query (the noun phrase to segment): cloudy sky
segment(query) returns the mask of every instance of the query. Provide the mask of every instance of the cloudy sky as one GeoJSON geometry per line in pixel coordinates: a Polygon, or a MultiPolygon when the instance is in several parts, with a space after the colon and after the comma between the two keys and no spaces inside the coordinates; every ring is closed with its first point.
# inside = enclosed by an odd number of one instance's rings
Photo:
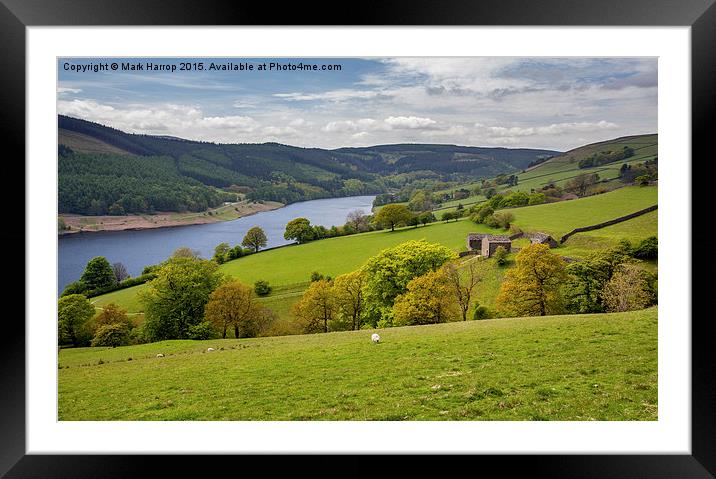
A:
{"type": "Polygon", "coordinates": [[[500,57],[444,58],[415,57],[368,59],[213,59],[58,59],[58,113],[102,123],[129,132],[176,136],[189,139],[233,143],[278,142],[297,146],[330,148],[397,143],[444,143],[475,146],[527,147],[566,150],[587,143],[633,134],[657,132],[657,58],[514,58],[500,57]],[[186,61],[204,64],[204,71],[98,71],[74,71],[66,68],[126,62],[177,65],[186,61]],[[319,71],[258,71],[259,64],[318,64],[319,71]],[[219,64],[248,62],[254,65],[254,71],[208,71],[210,63],[219,64]],[[321,70],[323,65],[340,65],[340,70],[321,70]]]}

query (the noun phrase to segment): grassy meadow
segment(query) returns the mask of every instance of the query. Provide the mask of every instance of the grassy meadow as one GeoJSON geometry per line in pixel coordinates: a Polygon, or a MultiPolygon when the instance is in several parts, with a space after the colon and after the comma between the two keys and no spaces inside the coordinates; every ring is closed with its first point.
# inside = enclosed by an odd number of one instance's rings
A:
{"type": "Polygon", "coordinates": [[[371,331],[362,331],[235,340],[169,341],[128,347],[61,349],[59,356],[59,420],[585,420],[657,420],[657,309],[650,309],[625,313],[501,319],[382,329],[380,344],[370,342],[371,331]]]}
{"type": "MultiPolygon", "coordinates": [[[[427,226],[400,228],[394,232],[380,231],[321,240],[301,245],[290,246],[240,258],[221,265],[222,271],[250,285],[260,279],[267,280],[276,290],[263,301],[281,316],[288,313],[289,308],[307,286],[311,272],[317,271],[333,277],[357,269],[369,258],[384,249],[406,241],[422,239],[444,245],[456,251],[465,251],[466,237],[469,232],[488,232],[504,234],[503,230],[494,230],[464,218],[458,221],[435,223],[427,226]]],[[[515,216],[515,224],[525,231],[543,231],[558,237],[576,227],[589,225],[627,214],[657,203],[657,187],[626,187],[611,192],[576,200],[510,209],[515,216]]],[[[604,229],[576,235],[556,251],[565,255],[579,257],[596,247],[617,243],[623,232],[628,231],[627,237],[637,240],[656,234],[656,212],[604,229]],[[605,234],[598,244],[587,239],[605,234]],[[632,227],[632,222],[639,224],[639,228],[632,227]]],[[[146,286],[141,285],[100,296],[92,299],[98,307],[113,302],[134,313],[143,311],[137,292],[146,286]]],[[[485,274],[486,282],[479,297],[481,304],[488,305],[492,303],[499,287],[500,275],[485,274]]],[[[503,272],[492,261],[484,267],[503,272]]]]}

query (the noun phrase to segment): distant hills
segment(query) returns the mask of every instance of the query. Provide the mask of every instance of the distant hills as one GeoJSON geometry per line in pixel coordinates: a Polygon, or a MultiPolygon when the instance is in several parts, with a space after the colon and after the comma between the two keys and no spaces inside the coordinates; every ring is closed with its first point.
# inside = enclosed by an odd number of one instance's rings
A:
{"type": "Polygon", "coordinates": [[[165,136],[131,134],[92,122],[65,116],[58,116],[59,178],[59,207],[61,213],[98,214],[121,214],[160,211],[199,211],[236,197],[231,191],[246,192],[249,199],[278,201],[285,203],[311,199],[383,192],[417,178],[449,180],[492,177],[499,174],[520,171],[532,163],[560,153],[552,150],[514,148],[491,148],[425,144],[403,144],[337,149],[303,148],[274,143],[250,144],[221,144],[188,140],[165,136]]]}

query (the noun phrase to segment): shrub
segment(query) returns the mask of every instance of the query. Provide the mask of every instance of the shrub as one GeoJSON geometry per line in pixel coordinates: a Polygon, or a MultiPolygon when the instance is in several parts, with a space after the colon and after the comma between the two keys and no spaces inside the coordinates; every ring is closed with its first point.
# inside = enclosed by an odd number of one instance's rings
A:
{"type": "Polygon", "coordinates": [[[202,340],[213,339],[217,337],[217,334],[213,325],[209,321],[205,321],[190,327],[188,331],[188,338],[195,340],[202,340]]]}
{"type": "Polygon", "coordinates": [[[500,246],[498,246],[495,251],[493,255],[493,257],[498,265],[503,266],[507,263],[507,257],[508,253],[504,247],[500,246]]]}
{"type": "Polygon", "coordinates": [[[313,282],[318,281],[324,279],[324,275],[316,271],[315,271],[311,273],[310,277],[310,281],[313,282]]]}
{"type": "Polygon", "coordinates": [[[490,315],[489,310],[485,307],[478,304],[476,304],[473,315],[473,320],[478,320],[489,319],[490,315]]]}
{"type": "Polygon", "coordinates": [[[656,236],[652,236],[647,238],[640,242],[637,246],[633,248],[633,257],[640,259],[657,259],[658,255],[658,240],[656,236]]]}
{"type": "Polygon", "coordinates": [[[261,296],[265,296],[271,293],[272,289],[272,288],[267,281],[264,280],[260,280],[255,282],[254,286],[254,290],[257,295],[261,296]]]}
{"type": "Polygon", "coordinates": [[[61,297],[73,294],[83,294],[87,291],[87,286],[81,281],[74,281],[76,282],[69,283],[62,292],[61,297]]]}

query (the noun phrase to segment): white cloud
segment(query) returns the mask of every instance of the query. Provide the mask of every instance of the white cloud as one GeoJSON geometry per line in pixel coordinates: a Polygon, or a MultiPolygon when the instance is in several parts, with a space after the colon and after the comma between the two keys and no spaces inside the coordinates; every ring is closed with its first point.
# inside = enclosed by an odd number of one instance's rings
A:
{"type": "Polygon", "coordinates": [[[303,93],[299,92],[285,93],[277,93],[273,94],[274,97],[292,101],[318,101],[341,102],[358,99],[364,100],[373,99],[380,97],[388,97],[389,95],[384,92],[373,90],[340,89],[316,93],[303,93]]]}
{"type": "Polygon", "coordinates": [[[474,124],[476,128],[487,132],[488,136],[503,138],[537,136],[545,136],[562,135],[577,132],[588,132],[598,130],[610,130],[617,129],[618,125],[614,123],[603,120],[595,123],[585,122],[560,123],[543,126],[529,127],[507,127],[495,126],[487,127],[479,123],[474,124]]]}
{"type": "Polygon", "coordinates": [[[385,123],[393,129],[431,129],[435,127],[437,122],[429,118],[418,117],[414,116],[402,116],[394,117],[392,116],[385,119],[385,123]]]}
{"type": "Polygon", "coordinates": [[[57,89],[57,93],[60,95],[69,93],[76,94],[82,92],[82,89],[75,88],[63,87],[58,86],[57,89]]]}

